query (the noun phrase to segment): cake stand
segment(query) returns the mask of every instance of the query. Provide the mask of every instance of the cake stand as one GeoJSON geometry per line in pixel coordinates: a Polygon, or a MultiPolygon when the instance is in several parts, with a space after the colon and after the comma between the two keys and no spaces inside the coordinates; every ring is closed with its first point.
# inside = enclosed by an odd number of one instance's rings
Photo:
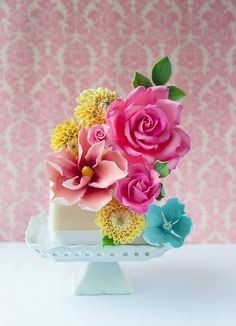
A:
{"type": "Polygon", "coordinates": [[[79,272],[73,275],[72,281],[74,294],[79,295],[119,294],[129,294],[133,292],[132,286],[129,280],[124,275],[121,270],[118,262],[123,261],[144,261],[161,256],[170,248],[166,246],[160,246],[160,247],[148,245],[129,245],[109,246],[103,247],[100,245],[86,245],[64,246],[60,246],[50,241],[47,220],[47,213],[43,213],[35,217],[31,218],[26,233],[25,242],[31,247],[42,257],[46,258],[50,258],[56,261],[70,262],[75,261],[81,261],[85,262],[79,272]]]}

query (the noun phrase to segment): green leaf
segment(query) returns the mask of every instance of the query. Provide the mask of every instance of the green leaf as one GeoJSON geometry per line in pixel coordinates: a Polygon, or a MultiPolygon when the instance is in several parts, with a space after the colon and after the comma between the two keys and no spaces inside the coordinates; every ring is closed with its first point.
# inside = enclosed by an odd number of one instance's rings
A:
{"type": "Polygon", "coordinates": [[[169,172],[168,167],[168,162],[162,162],[158,160],[154,163],[154,169],[159,173],[161,178],[163,178],[167,176],[168,176],[169,172]]]}
{"type": "Polygon", "coordinates": [[[186,95],[184,91],[181,89],[175,86],[168,86],[169,92],[169,99],[173,100],[174,101],[180,100],[181,99],[186,95]]]}
{"type": "Polygon", "coordinates": [[[155,199],[158,201],[159,201],[165,197],[166,195],[163,184],[161,184],[161,190],[159,196],[155,199]]]}
{"type": "Polygon", "coordinates": [[[103,248],[105,246],[115,246],[115,244],[113,240],[114,239],[109,238],[108,236],[104,236],[102,239],[102,244],[103,248]]]}
{"type": "Polygon", "coordinates": [[[155,63],[152,69],[152,79],[155,85],[163,85],[167,83],[167,82],[170,78],[172,70],[171,64],[168,58],[169,57],[165,57],[155,63]]]}
{"type": "Polygon", "coordinates": [[[139,72],[135,72],[134,77],[132,83],[134,87],[135,88],[139,86],[144,86],[146,88],[151,87],[153,86],[150,80],[146,77],[140,73],[139,72]]]}

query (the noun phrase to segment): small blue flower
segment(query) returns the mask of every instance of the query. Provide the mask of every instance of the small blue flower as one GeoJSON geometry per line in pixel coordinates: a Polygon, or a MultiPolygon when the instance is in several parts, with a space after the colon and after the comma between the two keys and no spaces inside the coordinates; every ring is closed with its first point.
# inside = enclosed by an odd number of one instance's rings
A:
{"type": "Polygon", "coordinates": [[[167,201],[166,204],[161,207],[154,205],[150,205],[149,209],[146,215],[147,228],[145,229],[143,237],[146,242],[152,245],[161,245],[169,243],[173,247],[177,248],[182,246],[187,235],[191,232],[192,222],[191,218],[185,215],[185,205],[180,201],[176,198],[172,198],[167,201]]]}

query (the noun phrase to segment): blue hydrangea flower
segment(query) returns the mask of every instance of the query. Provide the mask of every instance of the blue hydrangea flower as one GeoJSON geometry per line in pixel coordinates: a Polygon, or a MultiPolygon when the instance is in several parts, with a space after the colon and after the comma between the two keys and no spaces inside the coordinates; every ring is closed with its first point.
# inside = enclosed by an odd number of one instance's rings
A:
{"type": "Polygon", "coordinates": [[[166,204],[161,207],[154,205],[150,205],[149,209],[146,215],[147,228],[145,229],[143,237],[146,242],[152,245],[158,245],[169,244],[173,247],[177,248],[182,246],[187,235],[191,232],[192,222],[191,218],[185,215],[185,205],[180,201],[176,198],[172,198],[167,201],[166,204]]]}

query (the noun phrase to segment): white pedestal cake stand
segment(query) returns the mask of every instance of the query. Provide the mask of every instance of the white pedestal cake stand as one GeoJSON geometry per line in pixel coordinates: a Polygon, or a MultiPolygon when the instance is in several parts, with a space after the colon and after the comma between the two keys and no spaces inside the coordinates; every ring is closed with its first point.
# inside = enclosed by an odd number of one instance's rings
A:
{"type": "Polygon", "coordinates": [[[73,282],[74,294],[79,295],[119,294],[129,294],[133,292],[132,286],[129,280],[123,274],[118,263],[120,261],[143,261],[162,256],[169,248],[165,246],[137,245],[129,245],[109,246],[103,247],[100,245],[86,245],[64,246],[60,246],[51,242],[49,236],[47,220],[47,214],[43,213],[38,216],[32,218],[29,223],[26,233],[25,241],[30,246],[41,256],[45,258],[51,258],[57,261],[81,261],[86,262],[79,272],[73,276],[73,282]]]}

